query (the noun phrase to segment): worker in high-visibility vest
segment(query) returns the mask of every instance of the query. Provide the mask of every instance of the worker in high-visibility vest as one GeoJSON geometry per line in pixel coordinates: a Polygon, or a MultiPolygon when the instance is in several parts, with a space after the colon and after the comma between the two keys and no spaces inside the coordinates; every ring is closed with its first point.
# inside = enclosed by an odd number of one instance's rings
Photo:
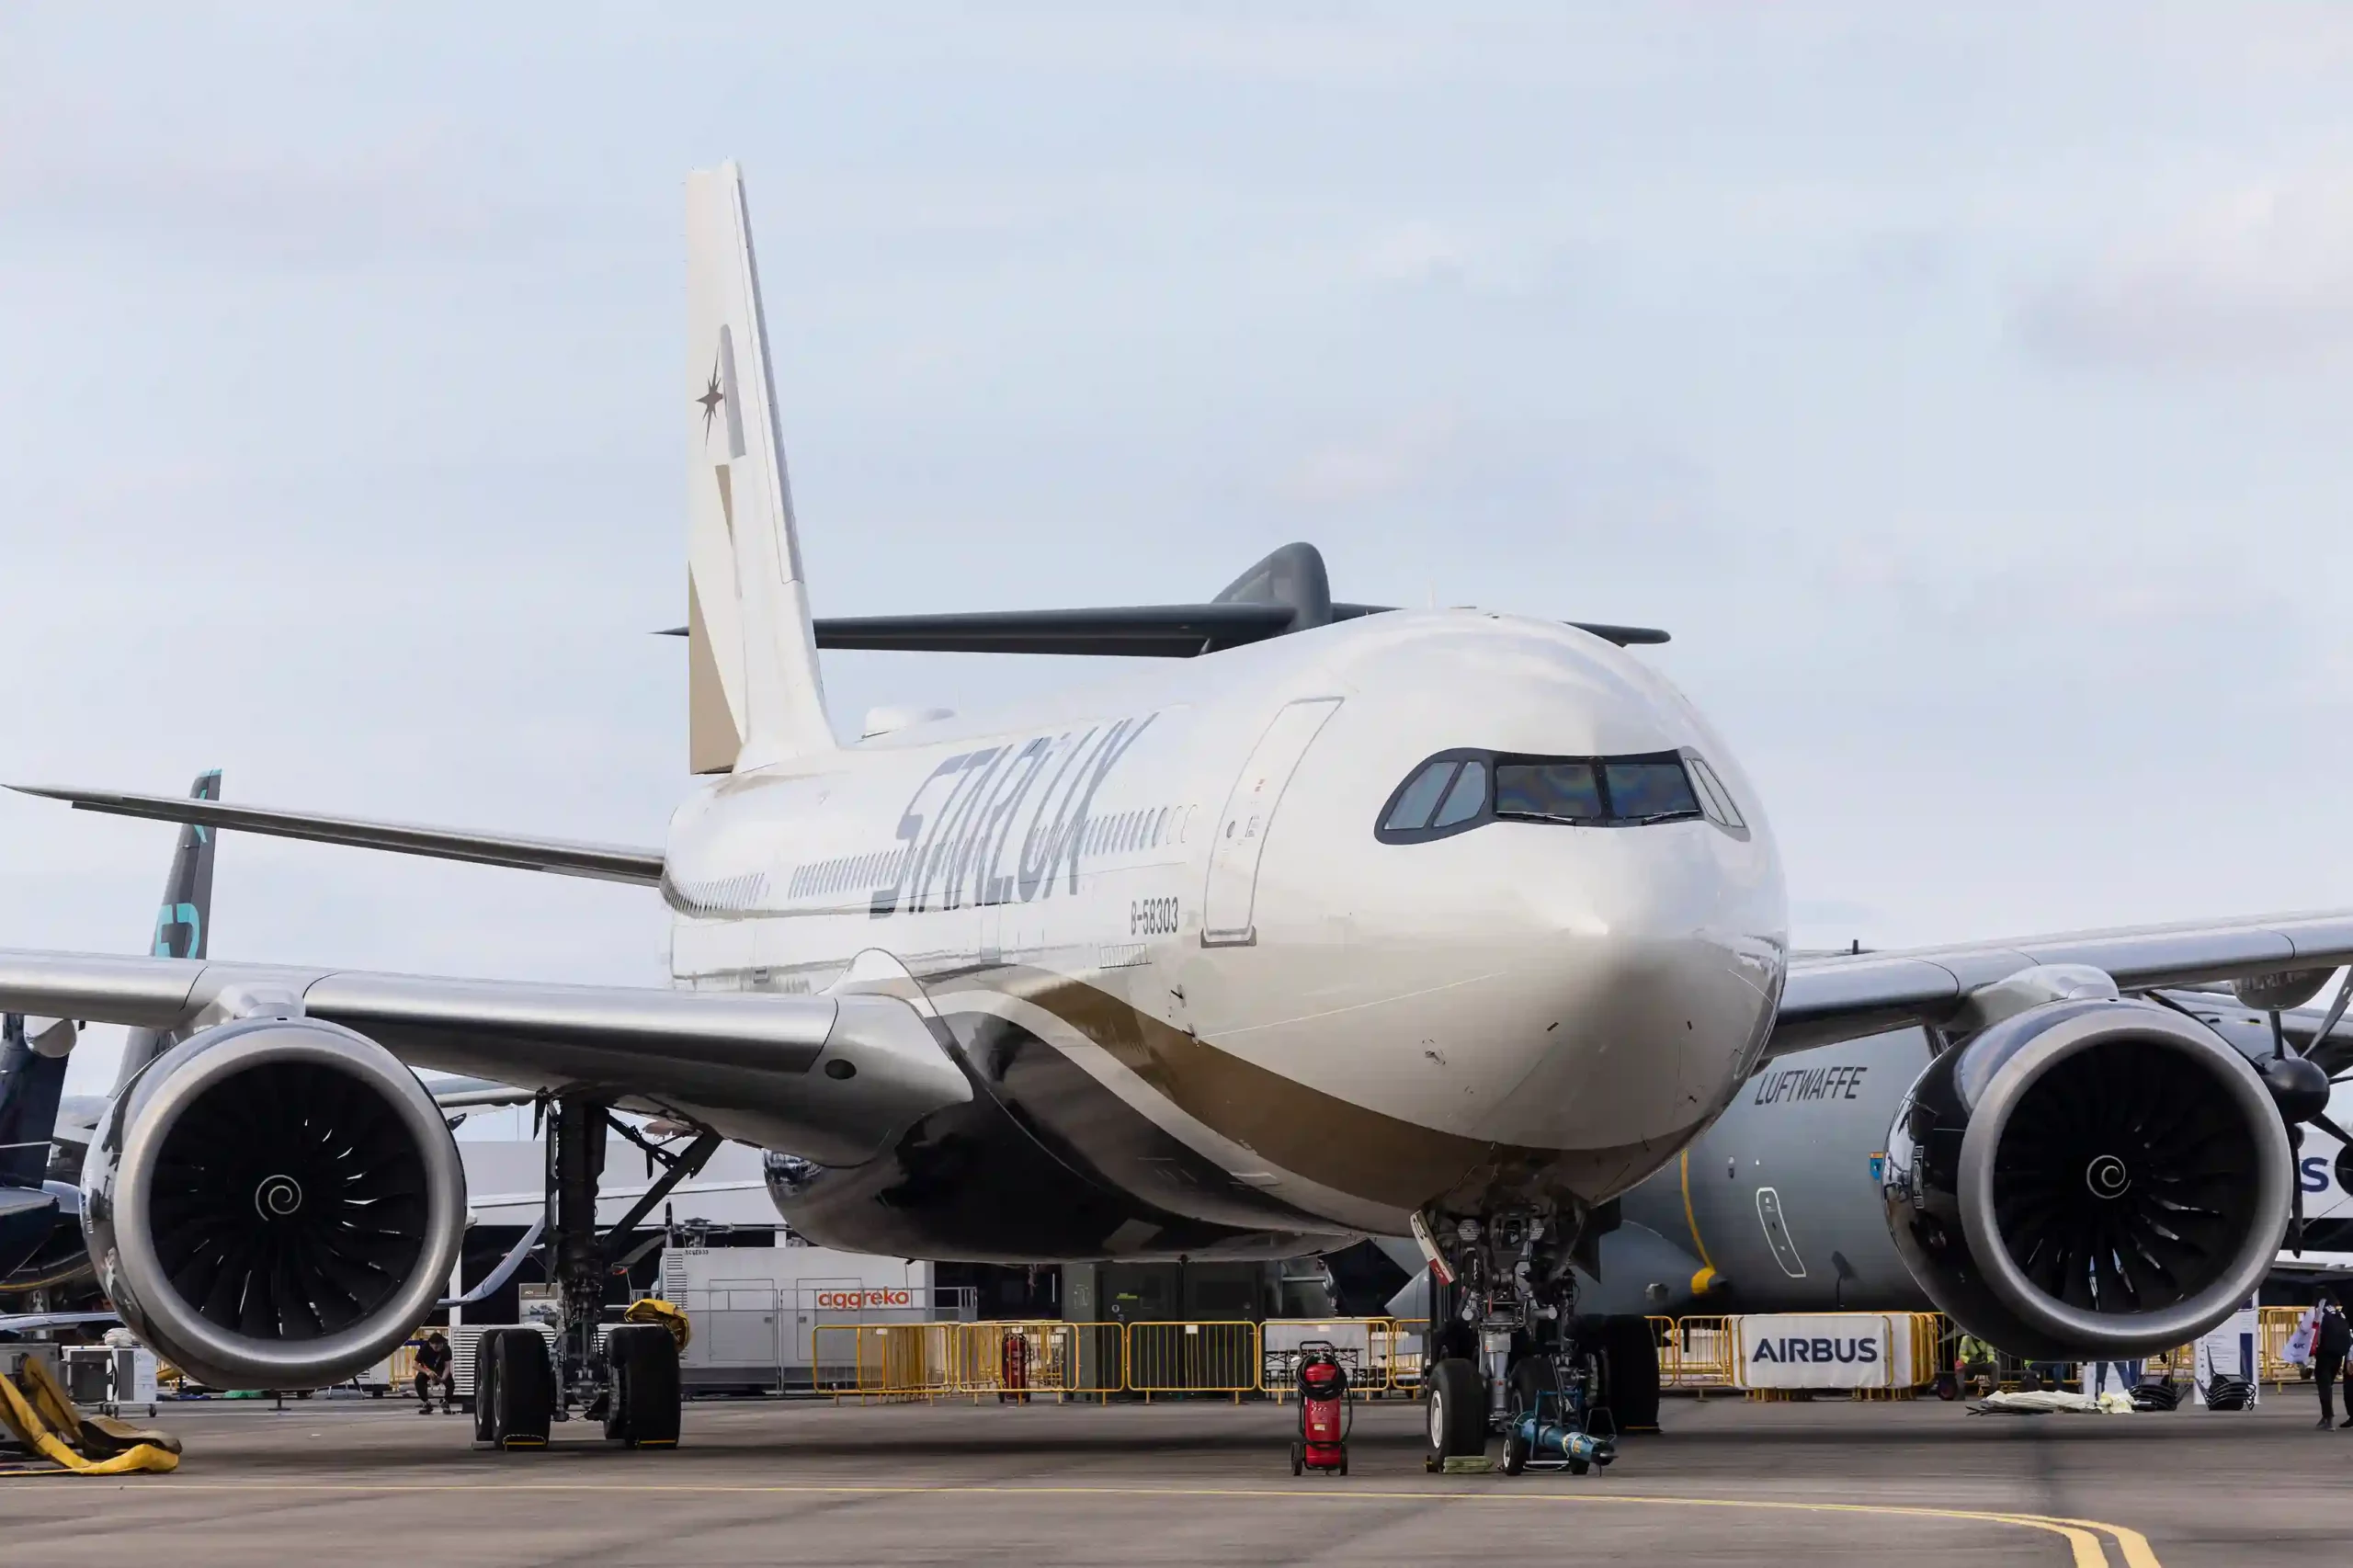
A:
{"type": "Polygon", "coordinates": [[[1999,1383],[1997,1354],[1990,1343],[1978,1336],[1964,1334],[1960,1339],[1956,1362],[1960,1383],[1964,1395],[1971,1392],[1972,1384],[1978,1384],[1976,1391],[1981,1396],[1995,1392],[1999,1383]]]}

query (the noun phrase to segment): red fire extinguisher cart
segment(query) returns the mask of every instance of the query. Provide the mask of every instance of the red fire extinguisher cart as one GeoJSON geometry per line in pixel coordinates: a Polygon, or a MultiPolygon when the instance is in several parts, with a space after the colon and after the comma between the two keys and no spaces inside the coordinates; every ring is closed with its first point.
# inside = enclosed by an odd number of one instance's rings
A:
{"type": "Polygon", "coordinates": [[[1296,1380],[1301,1400],[1299,1438],[1291,1447],[1291,1471],[1295,1477],[1309,1470],[1341,1475],[1347,1474],[1347,1438],[1353,1422],[1353,1406],[1348,1395],[1348,1377],[1331,1342],[1310,1341],[1302,1345],[1296,1380]]]}

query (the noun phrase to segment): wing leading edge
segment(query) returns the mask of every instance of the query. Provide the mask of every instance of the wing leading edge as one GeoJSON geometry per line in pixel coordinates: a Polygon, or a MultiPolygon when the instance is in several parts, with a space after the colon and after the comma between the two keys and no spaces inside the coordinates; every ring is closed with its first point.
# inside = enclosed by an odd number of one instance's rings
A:
{"type": "Polygon", "coordinates": [[[479,1076],[527,1091],[583,1092],[627,1108],[681,1118],[733,1139],[838,1165],[863,1164],[922,1115],[971,1099],[971,1085],[913,1003],[883,993],[790,996],[444,978],[109,955],[0,950],[0,1008],[181,1031],[290,1003],[305,1016],[345,1026],[376,1040],[408,1064],[479,1076]]]}
{"type": "Polygon", "coordinates": [[[348,818],[203,799],[153,796],[60,787],[14,785],[17,792],[69,802],[74,809],[251,832],[264,835],[643,885],[659,885],[665,858],[661,850],[560,839],[502,835],[348,818]]]}
{"type": "Polygon", "coordinates": [[[2353,963],[2353,913],[2325,912],[2080,932],[1953,947],[1798,960],[1791,962],[1768,1056],[1782,1054],[1948,1017],[1975,991],[2027,969],[2048,964],[2082,964],[2106,971],[2125,993],[2353,963]]]}

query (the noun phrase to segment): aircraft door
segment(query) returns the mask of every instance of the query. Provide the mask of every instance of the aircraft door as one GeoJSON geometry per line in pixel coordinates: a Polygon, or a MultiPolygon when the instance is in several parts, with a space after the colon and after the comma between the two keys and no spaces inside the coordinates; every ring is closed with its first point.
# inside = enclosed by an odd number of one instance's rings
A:
{"type": "Polygon", "coordinates": [[[1791,1279],[1805,1278],[1807,1269],[1796,1249],[1785,1221],[1777,1189],[1769,1185],[1756,1188],[1756,1199],[1760,1223],[1777,1263],[1791,1279]]]}
{"type": "Polygon", "coordinates": [[[1263,733],[1233,786],[1214,829],[1205,890],[1202,942],[1204,946],[1239,946],[1254,944],[1256,936],[1252,923],[1258,868],[1279,799],[1309,745],[1340,703],[1340,698],[1318,698],[1291,702],[1278,712],[1263,733]]]}

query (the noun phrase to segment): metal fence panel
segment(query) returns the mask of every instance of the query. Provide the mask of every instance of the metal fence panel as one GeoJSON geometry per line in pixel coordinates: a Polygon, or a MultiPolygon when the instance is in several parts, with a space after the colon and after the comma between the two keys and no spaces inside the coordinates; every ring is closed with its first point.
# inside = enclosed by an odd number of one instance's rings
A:
{"type": "Polygon", "coordinates": [[[1133,1323],[1127,1325],[1127,1389],[1141,1392],[1240,1392],[1256,1390],[1260,1373],[1258,1324],[1245,1321],[1133,1323]]]}
{"type": "Polygon", "coordinates": [[[1346,1369],[1351,1389],[1367,1392],[1389,1387],[1389,1363],[1384,1355],[1391,1320],[1370,1318],[1335,1320],[1267,1320],[1260,1327],[1260,1390],[1279,1394],[1294,1388],[1304,1345],[1319,1341],[1330,1344],[1339,1363],[1346,1369]]]}

